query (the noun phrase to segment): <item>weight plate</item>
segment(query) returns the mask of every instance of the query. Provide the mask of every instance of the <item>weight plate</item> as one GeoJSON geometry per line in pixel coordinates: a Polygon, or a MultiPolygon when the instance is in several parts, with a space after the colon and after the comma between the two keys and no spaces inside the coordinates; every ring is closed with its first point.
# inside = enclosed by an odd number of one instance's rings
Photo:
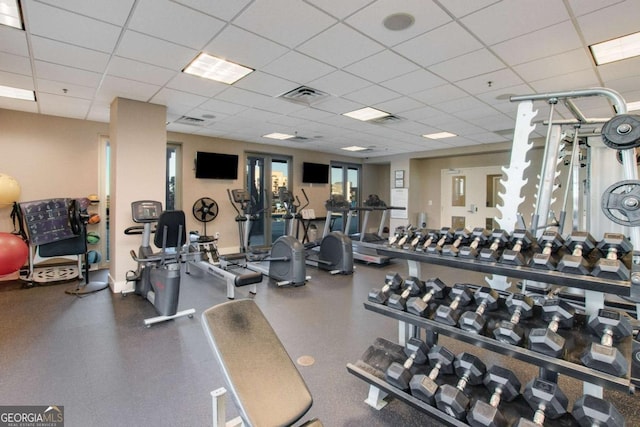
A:
{"type": "Polygon", "coordinates": [[[204,197],[197,200],[194,204],[192,210],[194,216],[198,221],[203,222],[209,222],[216,218],[218,214],[218,205],[212,198],[204,197]]]}
{"type": "Polygon", "coordinates": [[[625,226],[635,226],[640,225],[640,180],[623,180],[612,185],[606,189],[602,196],[601,205],[604,214],[615,223],[625,226]]]}
{"type": "Polygon", "coordinates": [[[611,148],[621,150],[628,149],[640,146],[640,115],[621,114],[615,116],[603,125],[601,132],[603,143],[611,148]]]}

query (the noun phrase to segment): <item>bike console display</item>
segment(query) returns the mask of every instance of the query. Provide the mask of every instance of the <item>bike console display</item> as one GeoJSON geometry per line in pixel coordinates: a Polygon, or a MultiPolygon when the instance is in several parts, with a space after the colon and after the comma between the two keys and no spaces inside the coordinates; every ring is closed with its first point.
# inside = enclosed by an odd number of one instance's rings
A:
{"type": "Polygon", "coordinates": [[[159,217],[162,212],[162,203],[157,201],[145,200],[140,201],[136,201],[131,203],[132,211],[132,220],[137,223],[147,223],[154,222],[158,221],[159,217]]]}

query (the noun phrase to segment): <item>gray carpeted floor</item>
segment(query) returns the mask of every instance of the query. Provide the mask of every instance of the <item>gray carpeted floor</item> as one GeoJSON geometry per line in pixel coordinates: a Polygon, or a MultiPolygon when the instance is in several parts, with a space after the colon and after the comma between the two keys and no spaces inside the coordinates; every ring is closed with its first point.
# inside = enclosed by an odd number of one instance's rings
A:
{"type": "MultiPolygon", "coordinates": [[[[0,336],[1,350],[0,405],[64,405],[66,426],[211,426],[210,391],[222,385],[222,379],[200,324],[200,314],[204,309],[227,300],[225,285],[210,276],[196,278],[183,275],[180,308],[196,308],[194,319],[184,318],[145,328],[142,319],[156,315],[151,304],[135,295],[124,297],[104,291],[81,298],[64,294],[65,285],[18,289],[0,292],[0,336]]],[[[406,264],[401,260],[383,268],[359,265],[354,276],[331,276],[322,271],[308,270],[314,278],[304,287],[282,289],[265,279],[259,287],[255,299],[276,331],[294,361],[300,356],[309,355],[315,359],[313,366],[299,367],[314,397],[314,404],[306,418],[317,416],[328,426],[437,426],[441,423],[395,399],[379,412],[364,403],[369,386],[346,371],[347,363],[356,362],[377,337],[398,341],[397,321],[364,310],[363,304],[371,287],[380,287],[386,271],[397,271],[406,276],[406,264]]],[[[516,367],[523,383],[537,374],[536,367],[442,337],[439,341],[456,352],[466,350],[481,356],[487,366],[497,363],[516,367]]],[[[479,275],[436,266],[423,266],[424,278],[438,276],[449,284],[459,281],[482,283],[479,275]]],[[[605,391],[627,418],[627,425],[640,425],[635,397],[618,392],[605,391]]],[[[581,383],[561,376],[560,385],[573,402],[581,392],[581,383]]],[[[237,297],[247,296],[247,288],[238,288],[237,297]]],[[[105,272],[93,273],[95,279],[105,272]]]]}

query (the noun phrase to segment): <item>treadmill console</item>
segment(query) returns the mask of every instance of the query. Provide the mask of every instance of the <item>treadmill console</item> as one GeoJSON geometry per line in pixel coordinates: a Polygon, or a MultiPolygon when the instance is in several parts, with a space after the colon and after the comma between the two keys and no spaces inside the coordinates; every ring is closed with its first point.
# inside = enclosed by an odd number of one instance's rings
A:
{"type": "Polygon", "coordinates": [[[131,203],[132,211],[132,218],[134,222],[139,223],[144,223],[157,222],[162,211],[162,203],[157,201],[145,200],[140,201],[136,201],[131,203]]]}

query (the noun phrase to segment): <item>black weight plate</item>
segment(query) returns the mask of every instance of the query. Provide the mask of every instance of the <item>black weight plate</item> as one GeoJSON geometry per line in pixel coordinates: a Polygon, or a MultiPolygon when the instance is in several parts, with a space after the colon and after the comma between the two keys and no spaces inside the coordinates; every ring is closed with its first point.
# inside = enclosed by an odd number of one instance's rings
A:
{"type": "Polygon", "coordinates": [[[611,148],[621,150],[628,149],[640,146],[640,115],[621,114],[615,116],[603,125],[602,132],[602,139],[604,144],[611,148]]]}
{"type": "Polygon", "coordinates": [[[612,185],[606,189],[601,198],[601,207],[604,214],[615,223],[626,226],[635,226],[640,225],[640,180],[623,180],[612,185]]]}

